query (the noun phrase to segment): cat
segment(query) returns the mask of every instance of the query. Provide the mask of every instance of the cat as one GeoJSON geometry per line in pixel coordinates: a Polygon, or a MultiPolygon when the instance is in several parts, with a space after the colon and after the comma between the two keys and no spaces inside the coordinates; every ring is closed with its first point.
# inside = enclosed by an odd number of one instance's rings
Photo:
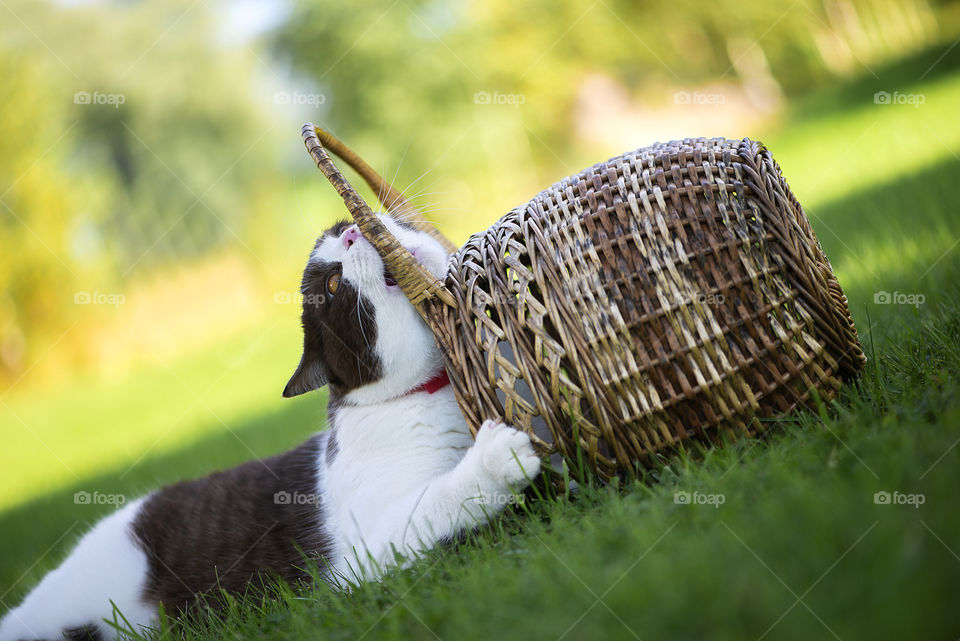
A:
{"type": "MultiPolygon", "coordinates": [[[[371,244],[349,222],[340,222],[324,232],[315,244],[302,278],[303,354],[282,395],[289,398],[328,386],[328,428],[289,452],[165,488],[129,503],[97,524],[59,567],[49,573],[0,624],[0,641],[20,639],[108,639],[155,623],[161,602],[168,612],[189,613],[222,589],[237,594],[271,575],[292,583],[309,580],[308,562],[314,561],[321,577],[337,590],[375,578],[401,558],[413,558],[437,544],[486,523],[539,473],[540,462],[527,435],[495,420],[484,421],[474,440],[460,411],[431,332],[404,295],[371,244]],[[103,621],[120,621],[119,631],[103,621]],[[113,603],[124,618],[115,619],[113,603]]],[[[436,239],[382,214],[383,224],[439,279],[446,274],[448,256],[436,239]]]]}

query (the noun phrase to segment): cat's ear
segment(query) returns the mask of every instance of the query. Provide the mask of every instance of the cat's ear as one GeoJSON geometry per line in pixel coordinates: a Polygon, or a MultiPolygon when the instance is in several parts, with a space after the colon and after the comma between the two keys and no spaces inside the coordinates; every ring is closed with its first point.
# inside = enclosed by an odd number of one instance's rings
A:
{"type": "Polygon", "coordinates": [[[315,350],[310,349],[305,346],[300,362],[296,370],[284,388],[283,397],[288,398],[318,389],[327,383],[328,377],[324,366],[315,350]]]}

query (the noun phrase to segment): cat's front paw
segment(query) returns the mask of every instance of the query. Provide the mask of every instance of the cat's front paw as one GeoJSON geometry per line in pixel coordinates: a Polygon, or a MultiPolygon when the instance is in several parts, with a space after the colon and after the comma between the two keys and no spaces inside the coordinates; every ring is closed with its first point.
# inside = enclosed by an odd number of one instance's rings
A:
{"type": "Polygon", "coordinates": [[[487,420],[482,425],[477,434],[474,446],[480,464],[487,476],[497,484],[521,489],[537,476],[540,470],[540,459],[536,454],[527,434],[494,420],[487,420]]]}

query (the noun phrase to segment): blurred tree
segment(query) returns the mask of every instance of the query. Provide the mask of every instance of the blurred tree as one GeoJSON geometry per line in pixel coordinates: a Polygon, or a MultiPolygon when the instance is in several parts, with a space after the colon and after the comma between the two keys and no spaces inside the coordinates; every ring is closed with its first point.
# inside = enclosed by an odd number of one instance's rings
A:
{"type": "Polygon", "coordinates": [[[56,100],[56,89],[49,83],[45,68],[25,54],[0,47],[0,143],[0,374],[10,375],[23,369],[29,360],[28,338],[41,339],[34,330],[50,326],[48,321],[61,315],[63,282],[76,283],[76,277],[69,257],[68,242],[63,230],[72,204],[69,193],[74,186],[59,165],[59,151],[55,147],[63,131],[51,124],[63,122],[63,102],[56,100]]]}
{"type": "MultiPolygon", "coordinates": [[[[930,44],[938,36],[936,20],[927,0],[851,0],[663,3],[650,0],[538,0],[522,3],[506,0],[469,1],[407,0],[385,4],[382,0],[359,0],[349,3],[298,3],[286,28],[276,40],[276,47],[291,58],[295,66],[321,84],[331,95],[330,121],[342,135],[379,140],[393,150],[404,149],[411,122],[427,122],[431,128],[464,128],[471,119],[470,99],[478,91],[523,95],[526,122],[531,138],[543,140],[559,156],[572,144],[574,102],[585,77],[594,72],[610,76],[637,97],[657,90],[661,103],[677,85],[695,86],[707,82],[750,83],[773,82],[789,96],[805,93],[841,73],[867,73],[867,66],[930,44]],[[752,57],[756,64],[739,64],[752,57]]],[[[415,157],[415,165],[430,166],[432,159],[415,157]]]]}
{"type": "Polygon", "coordinates": [[[253,212],[245,197],[246,186],[258,180],[270,182],[273,152],[267,144],[257,144],[272,127],[262,108],[266,101],[254,93],[255,57],[248,48],[220,43],[216,37],[217,16],[202,6],[185,2],[148,3],[85,7],[53,24],[54,38],[66,49],[75,52],[76,66],[83,69],[82,82],[73,84],[82,91],[120,97],[116,103],[79,105],[73,112],[79,120],[75,159],[83,166],[103,169],[113,196],[101,221],[101,232],[111,240],[107,245],[116,248],[115,260],[122,272],[160,260],[202,253],[224,242],[247,238],[246,227],[253,212]],[[82,41],[97,33],[111,45],[85,48],[82,41]]]}
{"type": "Polygon", "coordinates": [[[21,371],[40,346],[57,337],[85,311],[70,304],[76,291],[119,292],[124,279],[138,271],[231,244],[256,252],[255,217],[270,215],[271,190],[277,191],[276,139],[267,135],[274,126],[266,116],[267,91],[257,85],[257,55],[246,43],[227,43],[217,37],[219,18],[206,3],[175,2],[95,3],[67,6],[34,0],[8,0],[0,10],[8,14],[0,23],[0,190],[0,260],[3,289],[0,298],[0,374],[21,371]]]}

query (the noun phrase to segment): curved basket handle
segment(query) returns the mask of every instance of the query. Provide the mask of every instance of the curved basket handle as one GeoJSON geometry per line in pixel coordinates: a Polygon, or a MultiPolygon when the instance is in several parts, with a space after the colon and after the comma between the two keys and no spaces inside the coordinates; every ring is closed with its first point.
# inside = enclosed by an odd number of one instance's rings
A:
{"type": "Polygon", "coordinates": [[[313,130],[323,147],[331,151],[359,174],[376,195],[381,203],[391,215],[430,235],[441,243],[447,253],[453,253],[459,248],[426,219],[421,212],[410,203],[407,199],[354,152],[331,133],[313,124],[313,130]]]}
{"type": "Polygon", "coordinates": [[[427,318],[422,304],[435,298],[452,307],[456,302],[451,292],[401,245],[335,166],[317,136],[315,127],[308,122],[301,131],[306,148],[318,166],[343,199],[348,210],[363,234],[375,247],[395,279],[407,297],[425,319],[427,318]]]}

